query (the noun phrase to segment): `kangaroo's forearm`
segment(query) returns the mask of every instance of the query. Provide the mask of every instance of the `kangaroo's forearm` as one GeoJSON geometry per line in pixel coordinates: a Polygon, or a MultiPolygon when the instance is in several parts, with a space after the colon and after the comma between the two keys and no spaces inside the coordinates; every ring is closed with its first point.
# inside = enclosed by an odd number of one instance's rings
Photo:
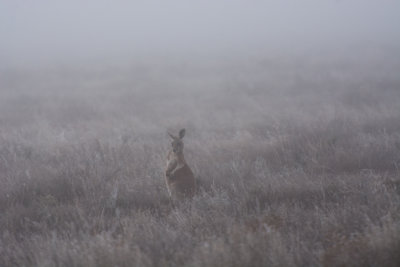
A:
{"type": "Polygon", "coordinates": [[[177,161],[175,160],[173,160],[169,162],[166,169],[166,175],[169,176],[173,170],[177,167],[177,161]]]}

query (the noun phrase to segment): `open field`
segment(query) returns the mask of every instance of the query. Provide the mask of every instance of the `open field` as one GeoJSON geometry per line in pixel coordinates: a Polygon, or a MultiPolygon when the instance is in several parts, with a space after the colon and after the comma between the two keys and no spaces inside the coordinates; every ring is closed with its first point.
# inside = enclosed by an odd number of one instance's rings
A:
{"type": "Polygon", "coordinates": [[[122,67],[96,67],[84,66],[35,69],[1,69],[0,78],[0,266],[346,266],[400,266],[400,75],[399,53],[374,52],[359,55],[244,59],[237,60],[169,63],[144,62],[122,67]],[[169,201],[163,175],[166,152],[170,144],[166,131],[176,132],[186,127],[185,156],[201,186],[194,199],[173,207],[169,201]]]}

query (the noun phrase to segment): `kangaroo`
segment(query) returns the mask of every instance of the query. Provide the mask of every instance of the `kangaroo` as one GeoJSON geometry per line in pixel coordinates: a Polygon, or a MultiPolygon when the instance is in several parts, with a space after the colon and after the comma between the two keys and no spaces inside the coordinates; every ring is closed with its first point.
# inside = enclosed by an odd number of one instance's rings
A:
{"type": "Polygon", "coordinates": [[[194,196],[196,189],[196,182],[192,171],[186,162],[183,153],[184,143],[183,145],[182,139],[185,135],[185,129],[181,129],[179,133],[179,137],[174,136],[168,132],[168,134],[172,139],[172,149],[168,152],[167,159],[166,169],[165,174],[165,178],[167,187],[170,197],[174,200],[180,200],[184,198],[190,198],[194,196]]]}

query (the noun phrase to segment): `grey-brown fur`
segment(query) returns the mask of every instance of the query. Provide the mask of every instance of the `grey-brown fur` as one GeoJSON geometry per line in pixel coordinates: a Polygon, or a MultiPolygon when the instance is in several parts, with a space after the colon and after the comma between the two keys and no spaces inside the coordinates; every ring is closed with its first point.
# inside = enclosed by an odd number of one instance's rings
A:
{"type": "Polygon", "coordinates": [[[171,148],[168,153],[167,157],[167,161],[165,173],[165,178],[168,191],[170,196],[173,200],[177,200],[189,197],[189,198],[194,196],[196,189],[196,182],[192,171],[185,160],[183,150],[184,145],[182,140],[185,134],[185,129],[181,129],[179,133],[179,137],[173,135],[168,133],[172,139],[171,148]]]}

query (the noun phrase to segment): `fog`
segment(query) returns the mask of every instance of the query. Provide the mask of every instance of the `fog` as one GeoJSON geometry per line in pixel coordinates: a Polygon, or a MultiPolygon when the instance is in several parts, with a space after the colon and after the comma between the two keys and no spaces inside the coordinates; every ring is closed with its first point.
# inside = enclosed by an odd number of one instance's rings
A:
{"type": "Polygon", "coordinates": [[[103,0],[69,1],[10,1],[0,0],[0,64],[3,66],[97,62],[131,62],[141,58],[163,59],[163,57],[180,58],[228,57],[238,55],[260,55],[282,53],[295,53],[305,51],[341,49],[360,47],[375,47],[398,46],[400,33],[399,1],[392,0],[379,1],[345,0],[329,1],[306,0],[264,1],[260,0],[246,1],[211,0],[197,1],[189,0],[153,1],[107,1],[103,0]]]}
{"type": "Polygon", "coordinates": [[[270,0],[135,0],[0,0],[0,266],[390,266],[400,266],[400,15],[400,1],[379,0],[270,0]],[[192,197],[175,202],[168,186],[189,180],[192,197]],[[167,131],[177,136],[184,129],[184,153],[173,151],[167,131]],[[190,176],[174,175],[184,169],[190,176]]]}

